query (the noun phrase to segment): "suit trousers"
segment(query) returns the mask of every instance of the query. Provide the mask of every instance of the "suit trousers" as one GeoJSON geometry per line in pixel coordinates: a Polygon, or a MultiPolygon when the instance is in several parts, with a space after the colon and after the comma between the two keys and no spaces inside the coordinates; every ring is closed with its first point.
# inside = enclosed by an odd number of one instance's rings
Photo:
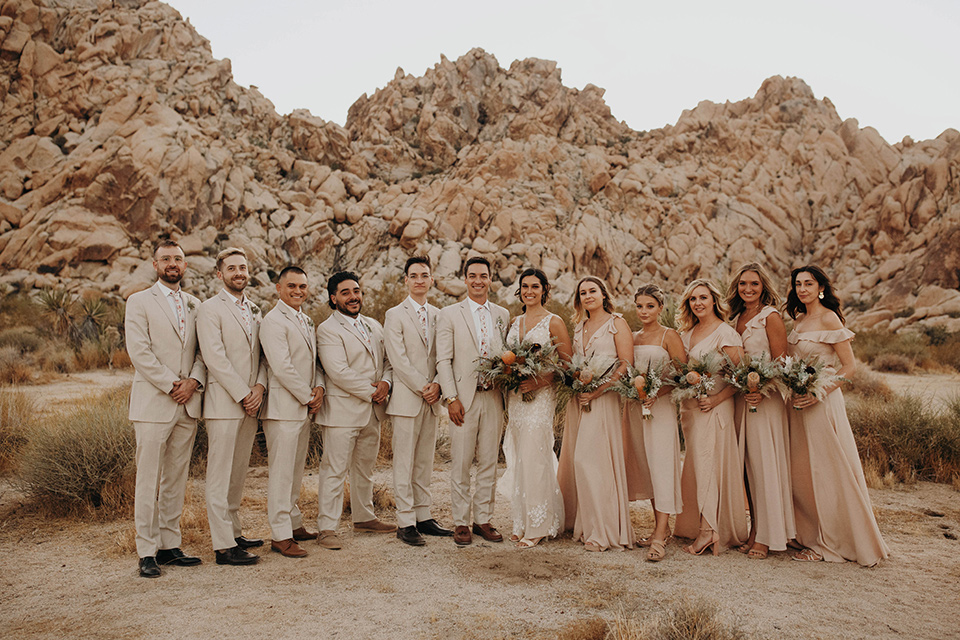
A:
{"type": "Polygon", "coordinates": [[[477,391],[461,427],[450,423],[451,451],[451,506],[455,526],[469,526],[471,522],[471,502],[473,514],[472,522],[482,524],[490,522],[493,513],[496,484],[496,476],[503,412],[502,396],[499,390],[477,391]],[[470,471],[475,456],[477,463],[475,488],[471,497],[471,486],[470,471]]]}
{"type": "Polygon", "coordinates": [[[264,420],[263,425],[268,451],[268,500],[267,509],[272,538],[275,541],[291,539],[293,530],[302,527],[302,515],[297,503],[300,494],[308,450],[311,421],[309,417],[302,420],[264,420]]]}
{"type": "Polygon", "coordinates": [[[319,469],[319,503],[318,524],[320,531],[335,530],[342,514],[344,485],[349,470],[351,512],[353,523],[366,522],[376,518],[373,508],[373,485],[372,474],[379,451],[380,422],[372,411],[371,418],[367,425],[360,427],[322,427],[323,452],[319,469]]]}
{"type": "Polygon", "coordinates": [[[180,518],[182,513],[190,461],[197,428],[196,420],[188,416],[183,405],[178,405],[173,420],[165,423],[134,422],[136,445],[135,527],[137,552],[140,558],[155,556],[158,550],[177,548],[181,545],[180,518]]]}
{"type": "Polygon", "coordinates": [[[435,454],[438,418],[433,413],[430,405],[423,401],[420,413],[416,417],[391,416],[393,430],[392,443],[394,480],[397,523],[399,527],[413,526],[418,522],[431,519],[431,509],[432,500],[430,488],[435,454]]]}
{"type": "Polygon", "coordinates": [[[236,546],[235,538],[242,536],[242,525],[239,515],[244,483],[248,470],[252,446],[257,430],[257,418],[249,416],[238,419],[206,419],[205,423],[208,436],[208,446],[206,480],[206,503],[213,548],[217,550],[224,550],[236,546]]]}

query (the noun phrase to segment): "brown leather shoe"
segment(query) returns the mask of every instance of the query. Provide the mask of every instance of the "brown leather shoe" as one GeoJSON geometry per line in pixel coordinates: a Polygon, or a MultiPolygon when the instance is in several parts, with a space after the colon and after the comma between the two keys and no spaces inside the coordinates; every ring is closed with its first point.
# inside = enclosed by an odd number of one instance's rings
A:
{"type": "Polygon", "coordinates": [[[480,536],[486,540],[492,542],[503,542],[503,537],[489,522],[482,524],[473,523],[473,533],[480,536]]]}
{"type": "Polygon", "coordinates": [[[317,540],[319,533],[311,532],[302,527],[293,530],[292,534],[295,541],[317,540]]]}
{"type": "Polygon", "coordinates": [[[318,542],[320,546],[330,550],[338,550],[342,548],[342,543],[337,533],[333,530],[321,530],[319,533],[319,537],[318,542]]]}
{"type": "Polygon", "coordinates": [[[397,531],[397,526],[379,521],[377,518],[366,522],[357,522],[353,525],[355,533],[356,532],[391,533],[397,531]]]}
{"type": "Polygon", "coordinates": [[[464,546],[472,544],[472,538],[470,530],[466,525],[459,525],[454,527],[454,532],[453,541],[459,546],[464,546]]]}
{"type": "Polygon", "coordinates": [[[271,541],[271,550],[277,552],[286,557],[297,558],[301,558],[307,556],[307,552],[300,547],[293,538],[277,541],[271,541]]]}

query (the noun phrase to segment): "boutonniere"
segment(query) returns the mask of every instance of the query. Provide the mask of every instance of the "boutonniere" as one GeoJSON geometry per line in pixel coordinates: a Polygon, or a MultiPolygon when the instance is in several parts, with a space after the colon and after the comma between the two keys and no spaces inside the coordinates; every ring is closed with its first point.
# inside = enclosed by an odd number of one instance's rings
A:
{"type": "Polygon", "coordinates": [[[364,328],[368,334],[372,334],[372,328],[370,324],[362,320],[361,321],[361,322],[364,327],[364,328]]]}
{"type": "Polygon", "coordinates": [[[187,307],[190,312],[194,311],[196,307],[192,299],[188,299],[187,302],[187,307]]]}
{"type": "Polygon", "coordinates": [[[308,314],[306,317],[308,326],[312,328],[314,326],[314,322],[310,316],[308,314]]]}
{"type": "Polygon", "coordinates": [[[254,303],[250,302],[250,307],[255,317],[261,315],[261,309],[254,303]]]}

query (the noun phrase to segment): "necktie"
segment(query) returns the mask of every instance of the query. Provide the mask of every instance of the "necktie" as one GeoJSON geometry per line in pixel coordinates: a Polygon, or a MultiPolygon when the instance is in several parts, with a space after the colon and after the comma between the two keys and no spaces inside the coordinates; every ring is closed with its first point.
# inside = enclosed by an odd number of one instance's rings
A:
{"type": "Polygon", "coordinates": [[[481,356],[485,357],[489,356],[490,347],[489,346],[490,339],[489,332],[489,324],[487,318],[487,308],[481,305],[477,310],[479,315],[480,333],[480,352],[481,356]]]}
{"type": "Polygon", "coordinates": [[[171,293],[172,296],[175,302],[175,306],[178,320],[178,331],[181,339],[185,339],[185,315],[179,290],[171,293]]]}
{"type": "Polygon", "coordinates": [[[296,314],[297,319],[302,329],[307,333],[307,325],[303,313],[298,311],[296,314]]]}
{"type": "Polygon", "coordinates": [[[370,338],[367,332],[362,323],[359,319],[355,319],[354,322],[355,326],[368,347],[371,346],[370,338]]]}
{"type": "Polygon", "coordinates": [[[241,300],[236,300],[236,303],[240,310],[246,332],[249,339],[252,339],[252,323],[248,307],[245,301],[241,300]]]}
{"type": "Polygon", "coordinates": [[[425,307],[419,307],[417,311],[418,317],[419,318],[422,335],[425,341],[428,339],[427,330],[428,325],[427,320],[427,313],[425,307]]]}

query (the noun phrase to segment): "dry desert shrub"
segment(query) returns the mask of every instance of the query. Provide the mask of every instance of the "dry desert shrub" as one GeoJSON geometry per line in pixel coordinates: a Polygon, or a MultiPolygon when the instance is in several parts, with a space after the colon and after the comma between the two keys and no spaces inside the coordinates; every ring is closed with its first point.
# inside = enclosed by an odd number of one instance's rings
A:
{"type": "Polygon", "coordinates": [[[885,331],[861,331],[853,341],[852,345],[857,358],[873,366],[876,358],[882,355],[898,355],[908,360],[915,366],[922,367],[929,364],[931,360],[931,356],[927,337],[919,333],[914,332],[896,333],[885,331]]]}
{"type": "Polygon", "coordinates": [[[719,604],[710,600],[685,596],[670,609],[651,621],[644,623],[635,618],[626,617],[621,613],[611,626],[610,640],[741,640],[748,638],[737,621],[727,623],[721,615],[719,604]]]}
{"type": "Polygon", "coordinates": [[[557,632],[557,640],[603,640],[608,637],[609,628],[607,622],[599,617],[591,617],[572,621],[557,632]]]}
{"type": "Polygon", "coordinates": [[[0,348],[0,384],[11,384],[15,385],[28,383],[33,380],[35,372],[30,360],[24,357],[24,355],[17,346],[7,346],[0,348]]]}
{"type": "Polygon", "coordinates": [[[879,371],[894,373],[911,373],[914,369],[914,362],[906,356],[895,353],[882,353],[873,358],[872,367],[879,371]]]}
{"type": "Polygon", "coordinates": [[[22,353],[34,352],[41,348],[43,341],[33,327],[25,326],[17,326],[0,331],[0,348],[9,347],[15,347],[22,353]]]}
{"type": "MultiPolygon", "coordinates": [[[[375,514],[379,517],[392,513],[396,510],[396,505],[392,490],[386,483],[375,483],[373,490],[373,503],[375,514]]],[[[346,517],[352,513],[350,502],[350,485],[348,481],[344,487],[343,508],[342,517],[346,517]]]]}
{"type": "Polygon", "coordinates": [[[392,420],[388,418],[381,425],[381,429],[377,462],[377,466],[390,466],[393,458],[393,450],[392,445],[393,429],[392,420]]]}
{"type": "Polygon", "coordinates": [[[89,399],[69,412],[59,412],[39,423],[31,431],[22,455],[18,481],[24,492],[37,502],[60,512],[75,512],[92,511],[106,516],[124,513],[132,500],[134,471],[135,435],[127,416],[127,393],[123,390],[117,390],[89,399]]]}
{"type": "Polygon", "coordinates": [[[853,432],[865,466],[874,469],[873,474],[881,480],[881,486],[885,484],[887,475],[891,473],[899,482],[912,482],[919,480],[950,482],[960,473],[960,398],[952,400],[941,410],[920,397],[901,393],[889,400],[876,397],[860,397],[848,404],[848,414],[853,432]]]}
{"type": "Polygon", "coordinates": [[[857,396],[867,398],[873,398],[885,400],[890,400],[895,396],[892,390],[882,377],[871,371],[865,367],[858,367],[843,385],[843,392],[845,396],[857,396]]]}
{"type": "Polygon", "coordinates": [[[35,402],[30,396],[16,389],[0,388],[0,472],[17,467],[22,450],[27,443],[28,435],[34,427],[37,407],[35,402]]]}

